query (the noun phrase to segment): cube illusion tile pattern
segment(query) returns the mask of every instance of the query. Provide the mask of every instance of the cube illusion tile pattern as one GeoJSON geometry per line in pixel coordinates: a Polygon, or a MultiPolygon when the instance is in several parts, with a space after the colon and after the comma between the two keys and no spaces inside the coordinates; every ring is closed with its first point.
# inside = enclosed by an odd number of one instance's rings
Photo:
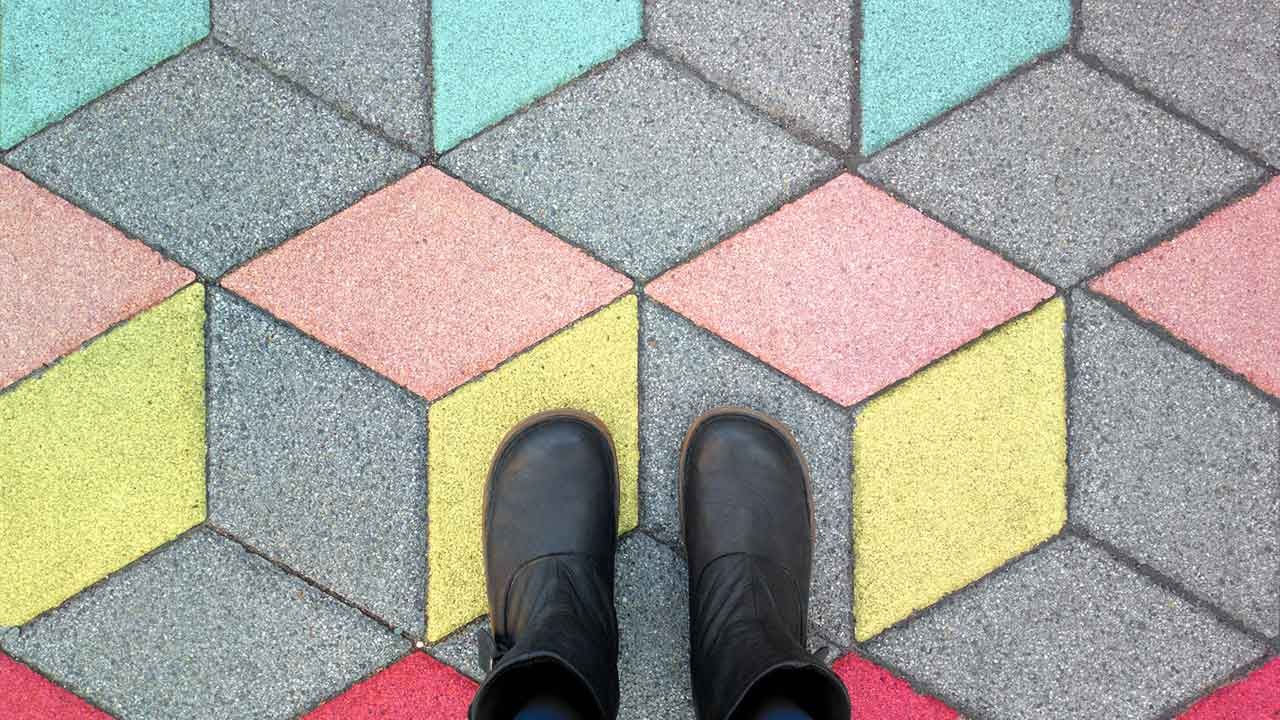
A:
{"type": "Polygon", "coordinates": [[[0,179],[0,714],[136,718],[461,717],[477,687],[476,632],[486,627],[480,525],[484,471],[502,436],[530,413],[570,406],[599,416],[615,436],[622,488],[617,586],[623,719],[692,718],[686,588],[675,501],[675,453],[690,421],[726,403],[772,413],[793,429],[812,472],[817,538],[809,645],[829,648],[860,718],[1271,718],[1280,708],[1275,641],[1280,632],[1280,396],[1274,350],[1280,298],[1272,65],[1279,12],[1268,3],[975,2],[746,3],[618,0],[267,2],[159,3],[117,0],[61,5],[0,1],[0,179]]]}

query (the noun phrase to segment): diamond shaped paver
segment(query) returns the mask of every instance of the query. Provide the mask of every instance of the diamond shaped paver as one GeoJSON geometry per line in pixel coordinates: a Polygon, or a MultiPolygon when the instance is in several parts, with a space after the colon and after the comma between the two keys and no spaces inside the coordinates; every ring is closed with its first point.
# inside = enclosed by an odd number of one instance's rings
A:
{"type": "Polygon", "coordinates": [[[1070,537],[1055,541],[1004,570],[986,578],[904,626],[890,630],[863,646],[864,653],[902,670],[966,714],[996,720],[1037,720],[1048,717],[1070,720],[1153,720],[1264,653],[1264,645],[1218,623],[1210,614],[1172,594],[1087,542],[1070,537]]]}
{"type": "Polygon", "coordinates": [[[1273,1],[1251,2],[1203,2],[1195,0],[1163,0],[1159,2],[1130,2],[1126,0],[1084,0],[1081,6],[1082,17],[1081,50],[1099,57],[1106,65],[1131,78],[1163,99],[1265,158],[1273,166],[1280,166],[1280,74],[1276,68],[1280,54],[1280,5],[1273,1]]]}
{"type": "Polygon", "coordinates": [[[305,716],[305,720],[455,720],[466,717],[469,704],[476,691],[474,682],[421,652],[414,652],[369,678],[360,682],[305,716]]]}
{"type": "Polygon", "coordinates": [[[850,406],[1053,294],[1052,288],[855,177],[845,174],[793,202],[686,265],[674,269],[645,288],[650,295],[839,403],[850,406]]]}
{"type": "Polygon", "coordinates": [[[430,150],[427,27],[427,0],[213,0],[213,19],[216,36],[264,62],[327,100],[349,110],[424,154],[430,150]]]}
{"type": "Polygon", "coordinates": [[[630,285],[627,279],[432,167],[415,172],[230,275],[222,284],[427,399],[436,398],[624,292],[630,285]]]}
{"type": "Polygon", "coordinates": [[[1090,288],[1118,299],[1134,308],[1141,316],[1157,322],[1211,358],[1240,373],[1262,389],[1280,398],[1280,307],[1280,179],[1274,179],[1255,194],[1218,211],[1178,237],[1116,267],[1092,283],[1090,288]]]}
{"type": "Polygon", "coordinates": [[[1157,338],[1085,291],[1073,294],[1072,320],[1071,463],[1073,486],[1071,518],[1089,531],[1168,575],[1260,631],[1273,636],[1280,632],[1280,545],[1280,410],[1202,361],[1157,338]]]}
{"type": "Polygon", "coordinates": [[[744,105],[647,50],[629,51],[603,70],[576,81],[552,97],[448,153],[441,161],[445,168],[571,242],[589,248],[601,258],[633,276],[650,277],[835,172],[837,161],[803,144],[744,105]]]}
{"type": "Polygon", "coordinates": [[[417,166],[419,159],[378,139],[323,105],[215,45],[205,45],[159,67],[19,147],[6,157],[6,162],[79,205],[106,218],[129,234],[163,251],[205,276],[215,277],[263,249],[280,242],[417,166]]]}
{"type": "Polygon", "coordinates": [[[408,649],[408,641],[214,532],[199,528],[26,627],[21,634],[6,640],[6,650],[118,717],[163,720],[178,718],[231,720],[293,717],[399,657],[408,649]]]}
{"type": "Polygon", "coordinates": [[[811,476],[817,535],[810,615],[812,628],[829,640],[846,647],[852,640],[850,573],[850,418],[842,409],[660,305],[646,301],[641,312],[641,376],[644,389],[641,414],[643,526],[676,547],[680,542],[677,494],[678,457],[685,432],[699,415],[719,405],[742,405],[772,414],[791,428],[805,456],[811,476]]]}
{"type": "Polygon", "coordinates": [[[209,307],[209,515],[212,523],[394,625],[420,636],[423,632],[426,536],[426,403],[226,292],[215,291],[209,307]]]}
{"type": "Polygon", "coordinates": [[[647,39],[772,115],[787,118],[803,131],[846,149],[850,146],[853,109],[853,49],[852,44],[853,4],[845,0],[816,0],[773,2],[765,0],[652,0],[646,9],[647,39]]]}
{"type": "Polygon", "coordinates": [[[920,208],[1059,285],[1068,286],[1137,251],[1147,243],[1215,206],[1236,192],[1261,180],[1263,170],[1181,121],[1146,103],[1136,94],[1071,57],[1065,55],[1010,80],[931,127],[873,157],[861,170],[920,208]]]}

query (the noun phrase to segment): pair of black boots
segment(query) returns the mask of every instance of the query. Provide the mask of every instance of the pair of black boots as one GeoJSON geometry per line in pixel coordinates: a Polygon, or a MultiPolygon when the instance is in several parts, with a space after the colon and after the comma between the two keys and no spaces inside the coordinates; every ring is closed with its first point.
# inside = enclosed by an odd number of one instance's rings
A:
{"type": "MultiPolygon", "coordinates": [[[[688,557],[693,689],[701,720],[747,720],[753,706],[772,697],[785,697],[817,720],[845,720],[851,716],[845,688],[828,667],[806,651],[807,615],[814,529],[807,471],[792,437],[778,422],[747,410],[724,408],[701,417],[689,431],[682,450],[679,495],[681,520],[688,557]]],[[[470,707],[471,720],[510,720],[531,697],[552,690],[584,718],[613,720],[619,705],[617,620],[612,599],[618,506],[618,480],[612,442],[599,420],[566,410],[534,417],[514,429],[498,450],[489,474],[484,515],[484,545],[493,646],[482,650],[488,657],[489,673],[470,707]]]]}

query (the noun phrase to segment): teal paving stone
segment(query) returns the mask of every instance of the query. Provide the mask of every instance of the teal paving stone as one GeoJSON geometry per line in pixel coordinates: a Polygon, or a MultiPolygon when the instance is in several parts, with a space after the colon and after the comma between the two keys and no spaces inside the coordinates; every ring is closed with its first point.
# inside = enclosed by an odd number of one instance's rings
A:
{"type": "Polygon", "coordinates": [[[225,291],[214,290],[210,299],[208,365],[208,486],[210,522],[402,630],[420,636],[424,633],[426,572],[426,403],[371,371],[352,362],[225,291]]]}
{"type": "Polygon", "coordinates": [[[169,720],[176,718],[223,720],[292,718],[405,654],[410,643],[379,624],[210,530],[200,527],[32,622],[5,649],[58,683],[122,719],[169,720]]]}
{"type": "Polygon", "coordinates": [[[853,7],[850,0],[650,0],[647,9],[647,39],[759,108],[803,132],[849,150],[853,117],[852,76],[855,57],[852,42],[853,7]]]}
{"type": "Polygon", "coordinates": [[[431,148],[430,135],[428,53],[426,18],[428,0],[213,0],[215,36],[270,65],[276,72],[286,75],[327,100],[343,108],[425,155],[431,148]]]}
{"type": "Polygon", "coordinates": [[[818,645],[828,641],[847,648],[852,643],[851,554],[851,458],[852,422],[848,412],[657,303],[646,301],[641,308],[641,526],[675,547],[680,543],[677,491],[678,460],[685,433],[694,420],[715,406],[734,405],[747,407],[775,416],[792,430],[809,466],[816,525],[816,542],[811,590],[810,631],[818,645]]]}
{"type": "Polygon", "coordinates": [[[434,102],[435,147],[442,152],[495,123],[637,41],[641,34],[642,0],[433,0],[431,7],[431,50],[434,102]]]}
{"type": "Polygon", "coordinates": [[[0,0],[0,148],[9,148],[49,124],[206,36],[210,29],[208,0],[0,0]]]}
{"type": "Polygon", "coordinates": [[[1158,2],[1133,2],[1129,0],[1083,0],[1079,49],[1100,59],[1108,67],[1128,77],[1157,96],[1261,156],[1273,167],[1280,167],[1280,6],[1275,0],[1244,2],[1189,0],[1162,0],[1158,2]]]}
{"type": "Polygon", "coordinates": [[[1276,637],[1280,625],[1280,410],[1206,362],[1160,339],[1087,292],[1077,291],[1071,299],[1072,368],[1069,422],[1073,494],[1069,511],[1073,522],[1205,598],[1259,632],[1276,637]]]}
{"type": "Polygon", "coordinates": [[[1065,720],[1150,720],[1172,716],[1167,711],[1200,695],[1266,652],[1265,645],[1219,623],[1208,612],[1172,594],[1088,542],[1068,535],[982,580],[903,625],[893,628],[861,646],[863,653],[894,668],[968,716],[1002,720],[1038,720],[1049,717],[1065,720]]]}
{"type": "Polygon", "coordinates": [[[1128,256],[1263,179],[1265,171],[1180,120],[1150,105],[1135,93],[1071,57],[1065,55],[1027,71],[933,125],[871,158],[859,171],[920,208],[1060,286],[1070,286],[1128,256]]]}
{"type": "Polygon", "coordinates": [[[258,252],[289,238],[418,166],[419,157],[398,149],[339,116],[335,111],[213,43],[198,47],[159,67],[21,145],[6,157],[6,162],[80,206],[97,213],[130,235],[162,250],[206,277],[216,277],[258,252]]]}
{"type": "Polygon", "coordinates": [[[442,166],[491,197],[509,205],[570,242],[587,248],[609,263],[633,276],[651,277],[835,173],[838,161],[799,141],[750,108],[644,48],[628,52],[607,67],[573,83],[551,97],[443,156],[442,166]]]}
{"type": "Polygon", "coordinates": [[[1070,32],[1072,13],[1071,0],[862,0],[860,56],[861,148],[867,155],[971,97],[996,80],[1038,56],[1065,45],[1070,32]]]}

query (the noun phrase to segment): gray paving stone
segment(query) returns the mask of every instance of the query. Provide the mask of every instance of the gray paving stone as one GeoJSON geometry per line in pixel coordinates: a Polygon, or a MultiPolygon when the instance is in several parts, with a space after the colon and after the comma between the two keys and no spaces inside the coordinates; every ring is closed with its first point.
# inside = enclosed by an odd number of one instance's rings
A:
{"type": "Polygon", "coordinates": [[[1272,166],[1280,166],[1280,40],[1280,3],[1270,0],[1247,2],[1188,0],[1163,0],[1159,2],[1133,2],[1129,0],[1083,0],[1080,49],[1101,59],[1107,66],[1135,80],[1138,84],[1209,126],[1264,157],[1272,166]]]}
{"type": "Polygon", "coordinates": [[[292,717],[405,654],[409,643],[371,620],[213,532],[200,528],[113,576],[32,623],[8,645],[11,653],[119,718],[168,720],[179,718],[222,720],[292,717]]]}
{"type": "Polygon", "coordinates": [[[1061,286],[1068,286],[1139,250],[1147,242],[1206,211],[1247,185],[1261,181],[1263,170],[1073,58],[1065,56],[1028,71],[920,133],[875,155],[861,171],[922,208],[1061,286]]]}
{"type": "Polygon", "coordinates": [[[424,633],[426,564],[426,403],[390,382],[344,358],[225,291],[215,290],[211,298],[208,381],[209,516],[212,523],[396,626],[420,637],[424,633]]]}
{"type": "Polygon", "coordinates": [[[203,45],[149,72],[19,146],[6,159],[8,163],[81,206],[98,213],[129,234],[163,250],[207,277],[217,276],[261,250],[281,242],[418,166],[418,157],[395,148],[340,117],[335,112],[214,45],[203,45]]]}
{"type": "Polygon", "coordinates": [[[844,648],[852,642],[851,559],[851,420],[847,412],[664,307],[646,299],[641,308],[641,525],[677,547],[680,541],[676,488],[679,450],[688,427],[699,415],[718,405],[742,405],[771,414],[791,428],[809,463],[817,524],[817,541],[811,596],[811,631],[844,648]]]}
{"type": "Polygon", "coordinates": [[[761,115],[642,48],[626,54],[600,72],[579,79],[536,106],[461,144],[442,158],[441,165],[490,196],[512,206],[572,243],[587,247],[618,268],[634,276],[651,277],[835,172],[838,161],[796,140],[761,115]]]}
{"type": "Polygon", "coordinates": [[[853,4],[845,0],[650,0],[646,8],[647,39],[775,117],[785,118],[803,130],[847,150],[850,146],[853,104],[851,79],[853,62],[852,33],[853,4]]]}
{"type": "Polygon", "coordinates": [[[482,681],[487,671],[479,664],[477,633],[490,631],[490,625],[487,617],[472,622],[451,634],[441,641],[425,648],[429,654],[475,680],[482,681]]]}
{"type": "Polygon", "coordinates": [[[1253,628],[1274,638],[1280,631],[1280,411],[1207,363],[1161,340],[1090,294],[1079,290],[1072,297],[1073,371],[1070,396],[1071,468],[1074,489],[1070,509],[1073,522],[1208,599],[1253,628]]]}
{"type": "Polygon", "coordinates": [[[216,37],[260,59],[327,100],[354,111],[358,116],[425,154],[431,149],[425,24],[426,0],[213,0],[213,24],[216,37]]]}
{"type": "Polygon", "coordinates": [[[892,665],[971,716],[1002,720],[1038,720],[1049,717],[1065,720],[1146,720],[1158,717],[1171,706],[1188,701],[1265,652],[1265,646],[1219,623],[1205,611],[1171,594],[1087,542],[1069,536],[1056,541],[924,612],[919,618],[883,633],[861,647],[870,657],[892,665]]]}

